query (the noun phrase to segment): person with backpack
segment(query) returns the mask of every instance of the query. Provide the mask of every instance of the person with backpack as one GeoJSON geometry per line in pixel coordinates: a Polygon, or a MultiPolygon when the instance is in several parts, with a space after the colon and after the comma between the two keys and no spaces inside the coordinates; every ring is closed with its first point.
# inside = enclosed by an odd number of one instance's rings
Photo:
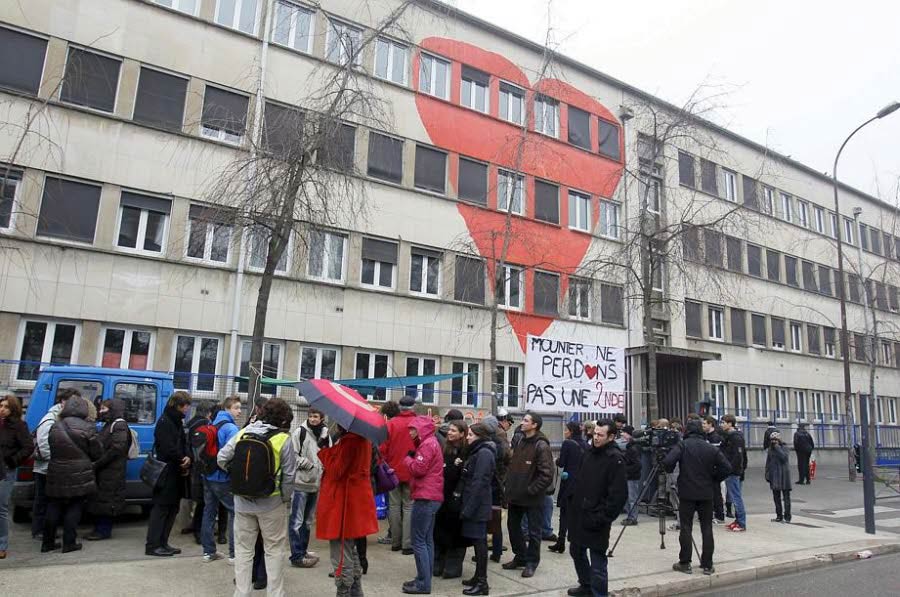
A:
{"type": "Polygon", "coordinates": [[[291,438],[293,449],[298,458],[288,529],[291,565],[295,567],[312,568],[319,562],[319,558],[308,551],[311,523],[315,516],[318,494],[322,473],[322,464],[318,457],[319,449],[331,445],[324,413],[310,406],[307,416],[307,420],[293,432],[291,438]]]}
{"type": "Polygon", "coordinates": [[[125,402],[120,399],[112,399],[101,403],[98,413],[99,420],[104,424],[98,434],[98,438],[103,450],[103,456],[92,465],[96,476],[97,491],[89,504],[89,510],[94,516],[94,530],[84,538],[89,541],[95,541],[109,539],[112,533],[113,519],[125,510],[126,469],[132,438],[130,430],[124,418],[125,402]]]}
{"type": "Polygon", "coordinates": [[[580,467],[585,447],[584,441],[582,440],[580,423],[576,421],[568,421],[564,430],[564,439],[560,451],[560,455],[556,462],[556,466],[561,469],[559,492],[557,496],[557,505],[559,509],[559,532],[557,542],[550,546],[549,550],[560,554],[564,553],[567,533],[567,511],[570,499],[577,481],[577,474],[580,467]]]}
{"type": "Polygon", "coordinates": [[[203,514],[205,507],[204,498],[203,473],[200,466],[196,466],[199,454],[192,444],[193,439],[197,430],[211,424],[211,419],[219,410],[218,405],[212,406],[208,401],[198,401],[193,407],[193,415],[184,425],[193,465],[190,470],[188,489],[186,496],[192,503],[192,511],[190,521],[190,525],[181,529],[181,535],[193,534],[196,545],[202,545],[201,537],[203,514]]]}
{"type": "Polygon", "coordinates": [[[217,551],[215,538],[213,530],[220,508],[224,507],[228,511],[227,520],[219,519],[219,524],[228,527],[229,563],[234,562],[234,499],[231,491],[229,474],[219,467],[217,459],[220,447],[225,445],[240,431],[236,423],[241,417],[241,399],[237,396],[227,397],[212,422],[196,430],[192,436],[192,444],[197,454],[195,465],[200,469],[203,476],[203,501],[204,505],[201,530],[201,541],[203,548],[203,561],[208,563],[221,558],[217,551]]]}
{"type": "Polygon", "coordinates": [[[42,535],[44,528],[47,508],[46,485],[46,479],[50,459],[49,432],[64,407],[66,401],[74,396],[81,397],[80,391],[73,388],[59,388],[56,392],[55,403],[41,419],[34,431],[34,463],[33,467],[34,483],[34,496],[32,508],[32,525],[31,530],[33,539],[39,539],[42,535]]]}
{"type": "Polygon", "coordinates": [[[272,597],[285,596],[283,572],[283,563],[287,550],[287,527],[285,523],[283,505],[291,500],[297,464],[297,456],[290,439],[289,430],[294,415],[285,401],[272,397],[259,408],[257,420],[238,432],[218,451],[217,460],[220,468],[229,472],[232,492],[234,496],[235,586],[234,597],[250,597],[252,589],[252,566],[257,538],[261,536],[264,548],[268,595],[272,597]]]}

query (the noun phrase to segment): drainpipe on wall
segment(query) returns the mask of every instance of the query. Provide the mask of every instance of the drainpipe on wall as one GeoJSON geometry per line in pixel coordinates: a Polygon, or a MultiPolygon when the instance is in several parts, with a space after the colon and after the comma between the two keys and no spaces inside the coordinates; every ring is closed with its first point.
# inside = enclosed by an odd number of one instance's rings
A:
{"type": "MultiPolygon", "coordinates": [[[[629,144],[627,126],[634,116],[633,111],[624,104],[624,95],[619,110],[619,117],[622,124],[623,154],[623,175],[621,179],[623,182],[622,221],[627,223],[629,219],[628,186],[628,176],[627,169],[629,144]]],[[[632,346],[632,312],[626,294],[623,304],[625,316],[627,339],[627,347],[632,346]]],[[[630,369],[632,376],[630,385],[632,392],[629,408],[632,421],[637,421],[636,414],[642,416],[641,400],[635,406],[634,393],[635,385],[633,375],[633,364],[630,369]]],[[[624,228],[624,241],[629,247],[629,229],[627,224],[624,228]]],[[[630,259],[631,255],[626,255],[625,259],[630,259]]],[[[623,290],[627,288],[627,280],[623,290]]]]}

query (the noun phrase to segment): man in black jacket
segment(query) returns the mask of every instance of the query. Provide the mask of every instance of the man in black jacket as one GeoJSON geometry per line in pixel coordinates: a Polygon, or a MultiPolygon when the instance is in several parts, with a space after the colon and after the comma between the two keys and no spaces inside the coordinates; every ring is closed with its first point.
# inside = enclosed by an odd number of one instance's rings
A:
{"type": "Polygon", "coordinates": [[[623,527],[637,525],[637,502],[640,492],[642,471],[640,446],[633,439],[634,428],[627,424],[620,432],[620,438],[625,440],[624,458],[626,471],[628,498],[625,510],[627,516],[622,522],[623,527]]]}
{"type": "MultiPolygon", "coordinates": [[[[717,420],[713,417],[708,415],[702,419],[702,429],[708,442],[715,447],[720,448],[722,441],[717,424],[717,420]]],[[[713,502],[714,524],[723,524],[725,520],[725,514],[724,503],[721,488],[717,483],[713,493],[713,502]]]]}
{"type": "Polygon", "coordinates": [[[735,521],[725,528],[733,532],[742,532],[746,530],[746,514],[742,494],[742,478],[745,467],[746,451],[744,438],[742,432],[736,428],[736,416],[728,414],[723,417],[722,422],[723,436],[721,448],[731,467],[731,473],[725,480],[727,492],[727,502],[734,504],[735,521]]]}
{"type": "Polygon", "coordinates": [[[570,540],[570,552],[578,578],[579,586],[568,590],[570,597],[608,595],[607,555],[611,525],[621,511],[628,498],[625,461],[622,451],[613,443],[616,435],[616,425],[608,420],[596,424],[592,441],[582,460],[568,513],[570,540]]]}
{"type": "Polygon", "coordinates": [[[797,457],[799,479],[796,485],[810,484],[810,458],[815,446],[812,436],[808,432],[805,424],[799,424],[793,440],[794,447],[797,457]]]}
{"type": "Polygon", "coordinates": [[[704,574],[709,575],[714,573],[713,561],[714,543],[712,528],[713,491],[718,489],[719,483],[731,473],[731,467],[720,449],[711,445],[706,440],[699,421],[690,420],[687,424],[684,440],[667,454],[663,461],[664,468],[671,473],[677,464],[680,470],[678,481],[680,533],[680,548],[679,561],[673,565],[673,569],[688,574],[692,573],[691,561],[692,557],[692,529],[694,513],[698,515],[700,523],[703,544],[700,562],[704,574]]]}

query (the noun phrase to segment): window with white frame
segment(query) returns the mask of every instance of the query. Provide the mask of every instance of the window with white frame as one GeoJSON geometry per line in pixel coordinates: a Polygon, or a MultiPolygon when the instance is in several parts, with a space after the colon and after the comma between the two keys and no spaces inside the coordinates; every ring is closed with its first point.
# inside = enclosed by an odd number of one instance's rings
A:
{"type": "Polygon", "coordinates": [[[569,296],[568,311],[571,318],[583,320],[590,320],[591,314],[590,301],[591,291],[591,285],[590,280],[573,278],[569,277],[569,281],[568,298],[569,296]]]}
{"type": "Polygon", "coordinates": [[[407,85],[409,53],[409,47],[387,38],[380,37],[376,40],[375,49],[375,76],[402,85],[407,85]]]}
{"type": "Polygon", "coordinates": [[[736,173],[732,171],[724,169],[721,170],[723,179],[723,188],[724,198],[729,201],[733,202],[737,202],[736,181],[736,173]]]}
{"type": "Polygon", "coordinates": [[[788,419],[788,393],[786,389],[775,389],[775,415],[776,419],[788,419]]]}
{"type": "Polygon", "coordinates": [[[793,210],[792,197],[784,192],[780,194],[781,199],[782,219],[787,222],[793,222],[793,210]]]}
{"type": "Polygon", "coordinates": [[[569,228],[585,231],[590,231],[591,221],[591,200],[589,195],[570,190],[569,189],[568,200],[569,228]]]}
{"type": "Polygon", "coordinates": [[[480,385],[480,364],[476,362],[464,361],[453,361],[452,366],[452,373],[457,374],[461,374],[465,373],[466,375],[453,378],[451,384],[451,404],[456,405],[461,405],[474,406],[478,404],[478,396],[480,385]]]}
{"type": "Polygon", "coordinates": [[[180,333],[176,335],[172,368],[174,385],[176,389],[190,391],[214,391],[215,383],[221,344],[219,338],[180,333]]]}
{"type": "Polygon", "coordinates": [[[497,268],[498,273],[496,284],[496,300],[499,307],[508,309],[517,310],[522,309],[523,303],[522,297],[523,281],[523,270],[519,267],[506,264],[501,268],[497,268]]]}
{"type": "Polygon", "coordinates": [[[891,342],[887,341],[881,341],[882,353],[882,364],[886,366],[892,366],[893,362],[893,346],[891,342]]]}
{"type": "Polygon", "coordinates": [[[769,389],[766,387],[757,387],[754,389],[755,395],[755,416],[762,418],[769,418],[769,389]]]}
{"type": "Polygon", "coordinates": [[[299,375],[301,379],[335,379],[340,371],[340,349],[336,347],[305,345],[301,347],[299,375]]]}
{"type": "Polygon", "coordinates": [[[793,352],[802,352],[802,326],[800,323],[790,322],[790,350],[793,352]]]}
{"type": "Polygon", "coordinates": [[[764,187],[764,198],[765,204],[764,206],[767,214],[774,216],[776,212],[775,199],[775,191],[770,187],[764,187]]]}
{"type": "Polygon", "coordinates": [[[854,243],[854,222],[850,219],[844,218],[844,241],[852,246],[854,243]]]}
{"type": "Polygon", "coordinates": [[[421,53],[420,58],[419,81],[419,90],[430,95],[446,100],[449,100],[450,84],[450,62],[430,54],[421,53]]]}
{"type": "Polygon", "coordinates": [[[398,253],[398,244],[390,242],[367,237],[363,239],[362,251],[361,284],[379,289],[394,289],[395,275],[398,253]]]}
{"type": "MultiPolygon", "coordinates": [[[[257,372],[260,377],[277,378],[281,375],[283,352],[281,343],[263,342],[262,355],[260,362],[251,362],[252,341],[241,341],[241,348],[239,366],[239,377],[250,377],[251,368],[257,372]]],[[[274,396],[279,392],[276,385],[261,384],[260,393],[265,395],[274,396]]],[[[249,387],[249,380],[238,382],[238,392],[247,394],[249,387]]]]}
{"type": "Polygon", "coordinates": [[[97,364],[102,367],[141,370],[148,370],[152,367],[153,344],[153,334],[149,331],[109,327],[102,332],[102,344],[97,364]]]}
{"type": "Polygon", "coordinates": [[[824,401],[824,397],[822,392],[811,392],[811,396],[813,403],[813,417],[815,421],[821,422],[825,420],[824,401]]]}
{"type": "Polygon", "coordinates": [[[462,105],[484,113],[489,113],[490,102],[489,101],[489,92],[490,76],[486,73],[476,70],[463,64],[461,74],[461,96],[460,100],[462,105]]]}
{"type": "MultiPolygon", "coordinates": [[[[411,356],[407,356],[406,361],[406,376],[429,376],[438,374],[438,357],[411,356]]],[[[427,404],[433,404],[436,402],[435,381],[411,386],[406,386],[406,394],[421,398],[422,403],[427,404]]]]}
{"type": "Polygon", "coordinates": [[[0,164],[0,229],[4,230],[12,228],[14,221],[14,215],[17,211],[16,206],[17,203],[16,198],[17,192],[22,180],[22,172],[17,170],[9,169],[0,164]]]}
{"type": "Polygon", "coordinates": [[[361,56],[362,30],[346,23],[329,19],[326,42],[326,59],[334,64],[345,65],[352,61],[353,65],[358,66],[361,62],[361,56]]]}
{"type": "Polygon", "coordinates": [[[218,88],[206,84],[201,119],[201,133],[204,137],[237,145],[243,141],[246,130],[249,100],[248,96],[218,88]]]}
{"type": "Polygon", "coordinates": [[[312,49],[312,42],[314,31],[314,12],[308,8],[287,0],[276,0],[272,26],[272,41],[277,44],[293,48],[305,53],[310,53],[312,49]]]}
{"type": "Polygon", "coordinates": [[[835,422],[840,420],[841,411],[840,410],[840,399],[838,393],[829,393],[829,402],[830,410],[829,415],[830,421],[835,422]]]}
{"type": "Polygon", "coordinates": [[[659,171],[658,166],[654,166],[652,175],[649,173],[642,173],[640,180],[640,188],[639,186],[640,197],[643,208],[652,213],[659,214],[660,212],[661,180],[658,175],[659,171]]]}
{"type": "Polygon", "coordinates": [[[836,330],[830,327],[823,327],[824,345],[824,353],[826,357],[834,358],[836,353],[835,342],[836,342],[835,338],[836,330]]]}
{"type": "MultiPolygon", "coordinates": [[[[271,231],[262,227],[253,227],[248,230],[248,266],[251,270],[258,271],[263,271],[266,266],[270,247],[271,231]]],[[[286,248],[284,247],[282,254],[277,263],[274,271],[277,273],[286,273],[289,267],[291,250],[291,240],[289,237],[286,248]]]]}
{"type": "Polygon", "coordinates": [[[805,228],[809,228],[810,224],[809,219],[809,206],[807,202],[800,200],[799,199],[797,203],[798,207],[798,223],[805,228]]]}
{"type": "Polygon", "coordinates": [[[797,418],[801,420],[807,419],[808,411],[807,413],[806,392],[801,390],[794,390],[794,402],[796,410],[797,418]]]}
{"type": "Polygon", "coordinates": [[[534,121],[535,131],[545,134],[552,137],[558,137],[559,131],[559,106],[558,102],[548,97],[537,95],[534,100],[534,121]]]}
{"type": "Polygon", "coordinates": [[[503,364],[497,364],[494,372],[493,387],[493,391],[497,396],[499,405],[509,408],[518,408],[521,391],[521,367],[517,365],[503,364]]]}
{"type": "Polygon", "coordinates": [[[723,341],[724,339],[724,310],[720,307],[708,306],[708,329],[709,339],[723,341]]]}
{"type": "Polygon", "coordinates": [[[877,396],[875,401],[876,419],[876,423],[880,424],[884,424],[884,411],[883,407],[884,401],[883,397],[877,396]]]}
{"type": "Polygon", "coordinates": [[[814,205],[814,223],[816,232],[823,234],[825,233],[825,211],[820,207],[814,205]]]}
{"type": "Polygon", "coordinates": [[[501,82],[499,90],[499,115],[502,119],[518,125],[522,125],[525,112],[524,107],[525,95],[525,91],[519,87],[510,84],[505,82],[501,82]]]}
{"type": "Polygon", "coordinates": [[[889,424],[897,424],[897,400],[894,398],[889,398],[888,401],[888,406],[889,424]]]}
{"type": "Polygon", "coordinates": [[[619,214],[620,210],[620,205],[614,202],[601,199],[599,202],[600,206],[600,235],[606,237],[616,239],[620,238],[619,214]]]}
{"type": "Polygon", "coordinates": [[[439,296],[441,275],[441,253],[427,249],[413,247],[411,251],[410,288],[412,293],[433,297],[439,296]]]}
{"type": "Polygon", "coordinates": [[[315,279],[334,282],[343,282],[344,278],[346,255],[346,237],[342,235],[324,231],[314,230],[310,232],[307,272],[308,276],[315,279]]]}
{"type": "Polygon", "coordinates": [[[735,410],[735,415],[738,417],[748,417],[748,386],[735,386],[734,390],[735,410]]]}
{"type": "Polygon", "coordinates": [[[829,234],[832,238],[836,239],[838,234],[838,218],[836,214],[829,212],[830,220],[831,224],[830,225],[830,229],[829,234]]]}
{"type": "Polygon", "coordinates": [[[227,263],[231,244],[232,227],[224,223],[226,219],[224,213],[204,206],[196,205],[191,205],[189,210],[188,233],[188,240],[186,252],[187,257],[215,263],[227,263]]]}
{"type": "Polygon", "coordinates": [[[715,414],[714,416],[718,418],[726,414],[727,403],[727,392],[725,384],[715,383],[710,383],[710,401],[714,410],[715,414]]]}
{"type": "Polygon", "coordinates": [[[200,0],[151,0],[154,2],[163,6],[171,8],[195,16],[200,0]]]}
{"type": "Polygon", "coordinates": [[[217,0],[217,6],[215,20],[219,24],[242,31],[251,35],[255,33],[256,29],[258,5],[258,0],[217,0]]]}
{"type": "MultiPolygon", "coordinates": [[[[363,351],[357,351],[355,357],[355,378],[360,379],[378,379],[388,377],[391,370],[391,355],[386,353],[382,353],[363,351]]],[[[390,398],[390,390],[383,388],[374,388],[367,390],[363,387],[359,393],[367,398],[373,398],[376,400],[386,400],[390,398]]]]}
{"type": "Polygon", "coordinates": [[[498,210],[504,212],[508,211],[514,214],[523,215],[525,201],[524,194],[525,180],[523,175],[505,170],[498,170],[498,210]]]}
{"type": "Polygon", "coordinates": [[[50,321],[23,320],[20,325],[17,352],[20,361],[17,368],[16,379],[33,381],[37,379],[42,363],[59,364],[71,364],[77,356],[80,339],[80,325],[72,323],[66,323],[50,321]]]}

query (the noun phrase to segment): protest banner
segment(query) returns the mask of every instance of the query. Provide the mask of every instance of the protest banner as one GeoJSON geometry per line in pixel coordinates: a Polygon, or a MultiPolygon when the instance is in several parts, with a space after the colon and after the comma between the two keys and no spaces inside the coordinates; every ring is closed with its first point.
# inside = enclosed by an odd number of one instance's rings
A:
{"type": "Polygon", "coordinates": [[[573,412],[617,414],[623,412],[625,401],[625,380],[624,349],[614,347],[529,335],[527,339],[525,374],[526,389],[524,406],[528,410],[550,412],[573,412]]]}

